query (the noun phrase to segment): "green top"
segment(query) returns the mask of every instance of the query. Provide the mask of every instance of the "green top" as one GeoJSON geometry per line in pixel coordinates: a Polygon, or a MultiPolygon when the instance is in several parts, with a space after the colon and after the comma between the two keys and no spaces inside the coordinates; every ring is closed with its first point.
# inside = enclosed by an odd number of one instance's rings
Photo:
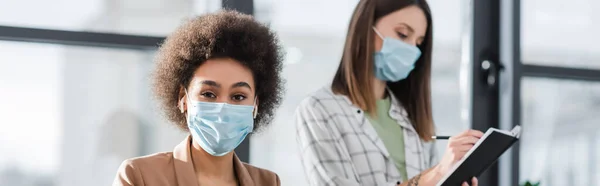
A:
{"type": "Polygon", "coordinates": [[[378,100],[376,104],[377,106],[377,118],[372,118],[371,116],[367,116],[370,122],[383,142],[390,156],[393,160],[403,180],[405,181],[408,179],[407,176],[405,156],[405,150],[403,129],[395,120],[390,117],[389,113],[391,105],[391,101],[389,97],[386,99],[378,100]]]}

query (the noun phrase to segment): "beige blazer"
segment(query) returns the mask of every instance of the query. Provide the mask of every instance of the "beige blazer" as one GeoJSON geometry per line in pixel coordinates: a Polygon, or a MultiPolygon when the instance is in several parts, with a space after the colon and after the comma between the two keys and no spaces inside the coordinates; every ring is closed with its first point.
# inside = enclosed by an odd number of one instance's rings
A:
{"type": "MultiPolygon", "coordinates": [[[[118,171],[115,179],[113,183],[114,186],[198,186],[199,184],[196,177],[190,155],[190,149],[192,140],[189,135],[186,139],[176,146],[173,152],[167,152],[159,153],[147,156],[134,158],[126,160],[122,163],[118,171]]],[[[234,157],[234,169],[241,186],[279,186],[280,182],[279,177],[274,173],[268,170],[258,168],[240,161],[236,154],[234,157]]]]}

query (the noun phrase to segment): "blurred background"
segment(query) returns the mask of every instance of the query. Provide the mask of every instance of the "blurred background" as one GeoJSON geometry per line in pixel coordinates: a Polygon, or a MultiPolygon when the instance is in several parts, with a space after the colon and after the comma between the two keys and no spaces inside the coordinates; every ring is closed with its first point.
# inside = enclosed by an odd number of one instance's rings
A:
{"type": "MultiPolygon", "coordinates": [[[[349,18],[359,0],[69,0],[0,0],[0,186],[43,186],[110,185],[120,164],[124,159],[173,149],[186,135],[170,124],[162,117],[150,90],[150,73],[153,68],[153,58],[158,44],[186,18],[227,8],[251,14],[277,32],[286,52],[284,74],[287,92],[274,122],[263,132],[254,135],[236,150],[243,160],[278,173],[284,186],[302,186],[307,184],[298,155],[292,118],[295,108],[304,97],[329,83],[339,63],[349,18]]],[[[439,135],[453,135],[468,128],[484,130],[490,127],[510,129],[516,124],[525,127],[520,142],[481,177],[486,185],[515,185],[528,181],[539,182],[543,185],[600,185],[600,44],[600,12],[594,10],[600,7],[600,0],[453,0],[429,0],[433,15],[434,39],[432,92],[434,118],[439,135]]],[[[441,154],[446,144],[441,140],[437,146],[441,154]]]]}

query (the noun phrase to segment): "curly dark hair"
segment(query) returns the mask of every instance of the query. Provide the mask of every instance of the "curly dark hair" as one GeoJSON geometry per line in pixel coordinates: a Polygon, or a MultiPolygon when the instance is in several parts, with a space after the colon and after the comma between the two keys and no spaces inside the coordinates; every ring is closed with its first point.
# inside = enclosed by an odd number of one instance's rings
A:
{"type": "Polygon", "coordinates": [[[258,22],[251,16],[229,10],[218,12],[195,17],[189,20],[173,32],[165,41],[159,49],[156,59],[156,68],[154,73],[153,90],[161,104],[161,108],[168,119],[184,131],[188,131],[185,114],[180,112],[178,107],[179,95],[181,86],[188,87],[195,70],[207,60],[217,58],[231,58],[241,63],[252,71],[256,85],[255,92],[259,99],[258,112],[254,126],[255,131],[270,123],[273,119],[275,110],[280,104],[283,94],[283,81],[281,77],[283,55],[276,35],[264,25],[258,22]]]}

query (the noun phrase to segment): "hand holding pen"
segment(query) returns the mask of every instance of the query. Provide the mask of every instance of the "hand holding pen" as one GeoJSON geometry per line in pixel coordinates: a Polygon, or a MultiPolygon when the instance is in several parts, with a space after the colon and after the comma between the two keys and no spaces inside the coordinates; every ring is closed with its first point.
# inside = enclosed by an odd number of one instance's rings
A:
{"type": "Polygon", "coordinates": [[[444,175],[450,170],[452,166],[462,158],[474,145],[483,135],[482,131],[474,130],[466,130],[460,134],[451,137],[449,136],[433,136],[432,139],[449,139],[448,144],[445,152],[439,164],[435,168],[440,175],[444,175]]]}

